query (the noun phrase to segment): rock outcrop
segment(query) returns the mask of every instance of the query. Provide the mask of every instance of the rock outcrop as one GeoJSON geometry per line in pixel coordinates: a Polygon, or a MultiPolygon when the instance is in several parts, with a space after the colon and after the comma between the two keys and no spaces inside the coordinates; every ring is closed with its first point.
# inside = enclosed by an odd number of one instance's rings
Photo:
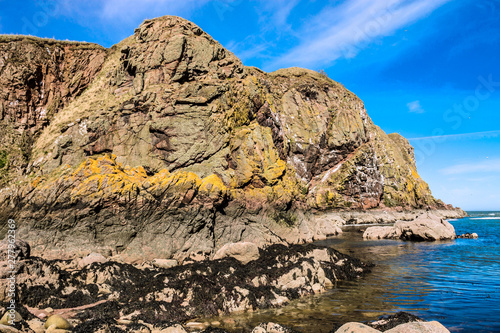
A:
{"type": "Polygon", "coordinates": [[[417,174],[412,148],[406,139],[397,134],[387,135],[371,121],[361,100],[341,85],[318,73],[300,68],[290,68],[268,73],[247,66],[194,24],[177,17],[162,17],[144,22],[133,35],[109,49],[86,43],[64,42],[20,36],[1,36],[0,41],[0,124],[3,130],[0,147],[0,237],[7,232],[3,221],[14,217],[20,235],[30,241],[34,253],[57,257],[81,255],[81,251],[120,253],[126,261],[160,258],[181,260],[194,255],[207,258],[228,242],[251,241],[260,246],[273,243],[301,243],[334,235],[345,220],[325,218],[325,212],[367,210],[452,209],[432,196],[427,184],[417,174]]]}
{"type": "Polygon", "coordinates": [[[429,322],[412,314],[404,312],[399,312],[393,315],[388,315],[380,317],[379,320],[370,322],[364,324],[362,323],[350,322],[343,325],[337,329],[332,330],[330,333],[349,333],[353,332],[360,333],[376,333],[380,332],[397,333],[449,333],[449,330],[437,321],[431,321],[429,322]]]}
{"type": "MultiPolygon", "coordinates": [[[[173,326],[172,322],[184,321],[202,316],[206,317],[239,311],[255,310],[283,305],[300,296],[322,292],[338,280],[350,280],[361,276],[369,271],[369,266],[355,259],[329,248],[310,245],[295,245],[289,247],[277,244],[260,251],[260,257],[246,264],[231,257],[182,265],[169,268],[153,267],[147,268],[111,261],[102,262],[97,261],[79,268],[78,260],[47,260],[37,257],[21,260],[16,264],[17,308],[23,319],[16,328],[27,327],[40,324],[40,320],[46,318],[45,328],[55,325],[56,329],[67,329],[70,325],[74,326],[74,332],[132,331],[141,325],[149,329],[173,326]]],[[[8,282],[3,278],[0,282],[0,305],[5,308],[9,303],[5,292],[8,282]]]]}
{"type": "Polygon", "coordinates": [[[424,214],[411,221],[399,221],[394,224],[394,226],[376,226],[367,228],[363,235],[363,239],[398,239],[410,241],[434,241],[455,239],[456,235],[454,227],[447,221],[432,214],[424,214]]]}

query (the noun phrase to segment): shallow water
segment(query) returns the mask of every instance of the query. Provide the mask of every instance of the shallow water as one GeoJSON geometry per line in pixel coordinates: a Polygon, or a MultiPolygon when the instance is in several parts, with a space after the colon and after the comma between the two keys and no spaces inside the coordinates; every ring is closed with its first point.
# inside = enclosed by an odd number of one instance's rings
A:
{"type": "Polygon", "coordinates": [[[335,324],[351,321],[363,321],[377,319],[379,315],[403,311],[407,311],[429,320],[437,320],[453,332],[500,332],[500,225],[500,212],[469,212],[469,218],[449,221],[455,226],[457,234],[477,232],[479,239],[459,239],[447,242],[415,243],[388,240],[362,241],[361,234],[355,228],[347,229],[341,237],[330,239],[317,244],[331,246],[340,251],[376,264],[371,273],[359,280],[338,283],[336,287],[320,295],[315,295],[294,301],[286,307],[236,315],[218,319],[226,329],[234,331],[248,331],[260,322],[271,321],[287,325],[304,332],[329,332],[335,324]]]}

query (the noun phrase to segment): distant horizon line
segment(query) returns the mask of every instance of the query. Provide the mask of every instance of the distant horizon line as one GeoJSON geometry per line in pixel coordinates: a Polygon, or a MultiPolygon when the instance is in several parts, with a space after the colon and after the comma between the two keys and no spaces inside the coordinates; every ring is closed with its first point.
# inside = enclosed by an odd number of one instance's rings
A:
{"type": "Polygon", "coordinates": [[[431,140],[442,139],[453,138],[472,137],[476,137],[481,138],[485,136],[491,135],[492,136],[496,136],[500,135],[500,130],[491,130],[493,131],[471,132],[472,133],[451,134],[440,135],[421,137],[407,138],[407,140],[415,140],[413,141],[420,140],[431,140]]]}

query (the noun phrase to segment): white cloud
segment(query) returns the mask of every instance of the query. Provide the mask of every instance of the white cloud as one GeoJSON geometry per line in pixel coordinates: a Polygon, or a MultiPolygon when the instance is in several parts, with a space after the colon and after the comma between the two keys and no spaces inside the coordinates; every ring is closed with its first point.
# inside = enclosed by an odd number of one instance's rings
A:
{"type": "Polygon", "coordinates": [[[421,105],[419,100],[418,100],[411,102],[407,103],[407,106],[409,110],[409,112],[414,113],[423,113],[425,112],[421,105]]]}
{"type": "Polygon", "coordinates": [[[475,163],[471,163],[461,164],[450,166],[439,171],[443,174],[448,175],[468,174],[475,173],[500,173],[500,159],[488,159],[480,161],[475,163]]]}
{"type": "Polygon", "coordinates": [[[361,0],[346,1],[335,7],[327,7],[309,22],[303,31],[297,33],[301,36],[301,44],[270,64],[273,68],[292,65],[309,66],[316,66],[330,63],[339,58],[351,58],[356,56],[360,49],[378,38],[392,34],[397,30],[424,17],[450,0],[389,0],[383,1],[361,0]]]}
{"type": "Polygon", "coordinates": [[[65,16],[71,17],[79,21],[85,25],[95,25],[97,19],[109,26],[115,25],[118,26],[124,23],[134,24],[147,18],[152,18],[167,15],[184,15],[207,4],[210,0],[143,0],[139,1],[135,0],[94,0],[82,1],[56,0],[58,8],[61,9],[61,13],[65,16]]]}

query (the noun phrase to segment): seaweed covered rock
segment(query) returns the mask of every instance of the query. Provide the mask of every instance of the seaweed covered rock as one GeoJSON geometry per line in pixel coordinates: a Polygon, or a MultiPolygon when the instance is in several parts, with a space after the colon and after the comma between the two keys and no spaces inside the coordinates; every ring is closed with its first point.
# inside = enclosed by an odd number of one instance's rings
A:
{"type": "Polygon", "coordinates": [[[387,315],[381,316],[378,320],[367,323],[369,326],[381,331],[386,331],[391,329],[399,325],[408,323],[417,322],[425,322],[425,320],[414,315],[410,313],[404,312],[401,311],[391,315],[387,315]]]}
{"type": "Polygon", "coordinates": [[[449,330],[437,321],[432,321],[428,322],[425,320],[409,313],[403,312],[399,312],[392,315],[387,315],[381,316],[378,320],[366,323],[360,323],[352,322],[344,324],[340,328],[332,330],[331,333],[352,333],[350,332],[371,333],[383,332],[392,333],[449,333],[449,330]]]}
{"type": "Polygon", "coordinates": [[[221,259],[225,257],[232,257],[238,260],[244,264],[246,264],[251,261],[258,259],[260,256],[259,252],[259,248],[253,243],[247,242],[241,242],[237,243],[229,243],[225,245],[215,253],[213,259],[221,259]]]}
{"type": "MultiPolygon", "coordinates": [[[[329,248],[310,245],[305,246],[295,245],[289,247],[282,245],[273,245],[260,251],[259,258],[245,264],[231,257],[210,261],[205,261],[168,268],[139,268],[133,265],[110,261],[93,263],[80,269],[65,270],[71,262],[61,260],[49,261],[39,258],[27,259],[17,275],[17,290],[19,301],[34,313],[40,313],[39,309],[52,308],[55,315],[71,316],[76,332],[92,332],[105,326],[114,326],[143,323],[155,325],[186,320],[201,316],[211,316],[238,311],[253,310],[282,305],[301,296],[321,292],[338,280],[354,279],[369,271],[369,266],[355,259],[329,248]]],[[[7,282],[1,279],[2,286],[7,282]]]]}
{"type": "Polygon", "coordinates": [[[29,259],[31,251],[30,245],[26,241],[19,239],[11,239],[7,237],[0,242],[0,261],[13,260],[18,260],[29,259]]]}

